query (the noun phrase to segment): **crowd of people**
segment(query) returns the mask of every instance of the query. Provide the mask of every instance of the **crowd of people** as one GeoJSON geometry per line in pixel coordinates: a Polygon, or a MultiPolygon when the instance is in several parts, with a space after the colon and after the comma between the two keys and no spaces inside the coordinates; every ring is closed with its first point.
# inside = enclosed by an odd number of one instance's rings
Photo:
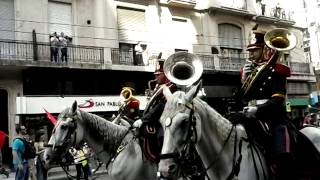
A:
{"type": "Polygon", "coordinates": [[[67,36],[62,32],[58,36],[56,32],[54,32],[50,37],[50,58],[51,62],[56,62],[56,63],[60,61],[63,63],[68,63],[68,50],[67,48],[71,38],[67,36]]]}

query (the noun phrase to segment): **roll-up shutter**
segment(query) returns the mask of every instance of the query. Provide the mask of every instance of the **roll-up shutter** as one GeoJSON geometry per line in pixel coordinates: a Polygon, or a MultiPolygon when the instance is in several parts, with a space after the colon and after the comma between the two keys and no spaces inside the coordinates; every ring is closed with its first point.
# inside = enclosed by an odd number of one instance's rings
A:
{"type": "Polygon", "coordinates": [[[125,42],[130,41],[146,41],[146,36],[145,15],[145,11],[143,10],[131,9],[129,8],[119,7],[117,8],[118,20],[119,41],[125,42]]]}
{"type": "Polygon", "coordinates": [[[190,32],[190,27],[187,20],[188,19],[172,18],[172,27],[170,27],[172,31],[172,43],[176,43],[174,45],[175,48],[184,49],[188,49],[188,47],[191,43],[190,38],[192,38],[192,36],[190,32]]]}
{"type": "Polygon", "coordinates": [[[1,19],[0,28],[0,39],[9,39],[13,40],[14,38],[15,23],[14,18],[14,1],[12,0],[0,0],[0,16],[2,20],[1,19]]]}
{"type": "Polygon", "coordinates": [[[219,33],[219,42],[221,47],[233,48],[237,49],[241,49],[242,47],[242,41],[241,28],[231,24],[219,24],[219,29],[218,27],[219,33]]]}
{"type": "Polygon", "coordinates": [[[48,4],[48,8],[49,28],[49,33],[52,34],[53,32],[57,32],[57,34],[60,34],[62,32],[64,32],[64,34],[71,37],[72,35],[72,17],[71,4],[54,2],[49,2],[48,4]]]}

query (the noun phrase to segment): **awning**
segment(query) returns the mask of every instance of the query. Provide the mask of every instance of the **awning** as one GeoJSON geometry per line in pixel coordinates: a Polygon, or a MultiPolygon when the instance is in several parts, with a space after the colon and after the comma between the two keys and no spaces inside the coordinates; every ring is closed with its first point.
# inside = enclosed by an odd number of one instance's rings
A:
{"type": "Polygon", "coordinates": [[[307,98],[291,98],[286,101],[290,102],[290,105],[293,106],[308,106],[309,104],[309,99],[307,98]]]}

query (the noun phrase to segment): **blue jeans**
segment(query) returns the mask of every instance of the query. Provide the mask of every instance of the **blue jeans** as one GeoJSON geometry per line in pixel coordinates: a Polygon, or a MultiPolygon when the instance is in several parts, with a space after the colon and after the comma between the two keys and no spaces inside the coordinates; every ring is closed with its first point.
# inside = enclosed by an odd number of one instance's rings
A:
{"type": "Polygon", "coordinates": [[[28,180],[29,174],[29,167],[27,162],[25,163],[23,163],[23,170],[20,170],[17,166],[15,169],[16,171],[15,180],[28,180]]]}

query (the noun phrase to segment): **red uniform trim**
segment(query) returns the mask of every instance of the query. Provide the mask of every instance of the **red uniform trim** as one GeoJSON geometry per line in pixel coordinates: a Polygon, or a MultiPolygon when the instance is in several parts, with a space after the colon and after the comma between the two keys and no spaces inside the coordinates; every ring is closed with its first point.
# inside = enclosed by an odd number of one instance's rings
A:
{"type": "Polygon", "coordinates": [[[281,64],[276,64],[275,67],[275,72],[281,75],[283,75],[287,77],[290,77],[291,75],[291,71],[289,67],[285,65],[281,64]]]}

